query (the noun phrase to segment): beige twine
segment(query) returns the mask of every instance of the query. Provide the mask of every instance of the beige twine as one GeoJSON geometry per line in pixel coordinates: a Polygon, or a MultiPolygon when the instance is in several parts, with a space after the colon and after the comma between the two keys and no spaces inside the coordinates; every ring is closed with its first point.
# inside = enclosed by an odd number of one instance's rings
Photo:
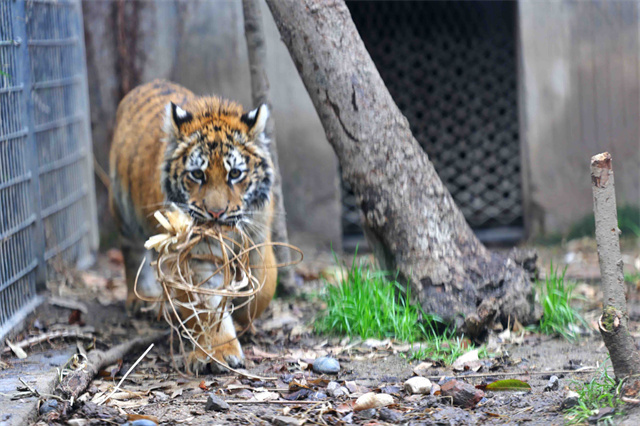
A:
{"type": "MultiPolygon", "coordinates": [[[[301,250],[289,244],[274,242],[256,244],[242,229],[232,229],[241,241],[224,234],[218,226],[197,224],[178,208],[167,211],[156,211],[154,217],[166,232],[150,237],[145,243],[145,249],[158,252],[157,259],[151,263],[158,281],[163,286],[163,295],[158,298],[142,297],[137,290],[137,282],[144,263],[139,268],[133,291],[139,299],[149,302],[159,303],[160,311],[158,315],[163,317],[172,329],[170,343],[173,366],[178,371],[173,352],[174,335],[178,336],[180,351],[187,373],[192,374],[188,366],[184,340],[191,342],[192,350],[199,349],[213,361],[229,370],[245,376],[259,378],[244,372],[235,370],[212,356],[213,348],[230,342],[231,340],[214,345],[207,339],[219,331],[223,317],[251,303],[264,285],[266,273],[261,281],[253,275],[252,270],[290,266],[299,263],[304,256],[301,250]],[[267,265],[260,248],[268,246],[280,246],[297,252],[300,256],[298,260],[284,264],[267,265]],[[211,275],[198,281],[191,265],[190,259],[210,261],[218,267],[211,275]],[[216,289],[202,287],[206,282],[219,273],[223,273],[223,284],[216,289]],[[203,241],[208,245],[208,254],[191,254],[192,250],[203,241]],[[222,297],[218,308],[213,310],[207,304],[207,299],[214,296],[222,297]],[[260,265],[250,265],[249,256],[252,251],[256,252],[260,260],[260,265]],[[241,297],[243,302],[236,306],[232,301],[241,297]],[[204,341],[204,347],[199,341],[204,341]]],[[[249,315],[249,324],[237,335],[239,336],[251,328],[253,315],[249,315]]]]}

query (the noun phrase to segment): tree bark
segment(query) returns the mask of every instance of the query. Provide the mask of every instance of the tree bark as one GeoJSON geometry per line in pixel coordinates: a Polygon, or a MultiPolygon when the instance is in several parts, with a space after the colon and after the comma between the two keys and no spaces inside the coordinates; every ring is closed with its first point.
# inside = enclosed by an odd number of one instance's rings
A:
{"type": "Polygon", "coordinates": [[[635,340],[628,331],[628,318],[622,260],[619,242],[619,234],[614,179],[611,155],[606,152],[591,157],[591,175],[594,205],[595,229],[603,293],[603,313],[599,321],[599,328],[605,344],[608,349],[616,378],[621,379],[634,374],[640,374],[640,355],[637,350],[635,340]]]}
{"type": "Polygon", "coordinates": [[[476,238],[425,153],[412,135],[408,122],[396,106],[360,38],[344,1],[306,0],[267,0],[284,42],[287,46],[318,113],[329,141],[339,158],[343,179],[351,185],[364,215],[366,234],[383,269],[399,272],[402,277],[411,283],[413,294],[427,312],[438,314],[448,321],[453,321],[470,335],[479,335],[493,320],[531,322],[539,316],[535,308],[530,280],[523,268],[507,256],[489,252],[476,238]]]}
{"type": "MultiPolygon", "coordinates": [[[[269,96],[270,87],[266,71],[266,48],[262,18],[258,0],[243,0],[243,7],[245,34],[247,44],[251,79],[252,97],[254,107],[264,104],[268,105],[270,111],[273,111],[269,96]]],[[[270,142],[269,148],[273,164],[274,173],[273,198],[275,215],[272,227],[272,240],[276,242],[288,243],[288,237],[286,225],[286,213],[284,208],[282,192],[282,181],[279,167],[274,120],[272,115],[266,126],[265,133],[270,142]]],[[[296,288],[294,270],[290,267],[286,267],[279,270],[278,278],[281,292],[287,295],[293,294],[296,288]]],[[[275,246],[274,250],[278,263],[289,264],[291,260],[291,253],[287,248],[275,246]]]]}

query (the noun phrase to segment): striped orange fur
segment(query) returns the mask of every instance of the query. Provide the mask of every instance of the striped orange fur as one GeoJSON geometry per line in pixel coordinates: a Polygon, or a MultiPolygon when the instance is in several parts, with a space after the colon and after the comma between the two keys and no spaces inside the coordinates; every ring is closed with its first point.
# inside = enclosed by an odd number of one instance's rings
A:
{"type": "MultiPolygon", "coordinates": [[[[178,85],[166,81],[156,80],[133,89],[121,102],[118,108],[114,135],[110,155],[110,206],[122,237],[122,247],[125,260],[125,272],[129,290],[127,308],[136,310],[141,304],[132,291],[137,271],[146,256],[146,266],[141,271],[137,286],[138,292],[150,297],[159,297],[161,290],[148,265],[152,258],[143,248],[144,241],[159,229],[152,213],[173,203],[199,221],[212,221],[231,231],[236,227],[242,228],[256,243],[270,242],[273,211],[271,200],[273,172],[266,139],[263,132],[269,113],[265,104],[252,111],[246,111],[236,103],[213,96],[201,97],[178,85]]],[[[257,317],[266,309],[275,292],[276,270],[272,268],[256,268],[253,274],[266,283],[250,308],[234,313],[234,319],[244,325],[249,319],[249,311],[257,317]]],[[[242,364],[243,354],[233,329],[223,327],[214,340],[233,340],[232,344],[223,345],[214,355],[234,368],[242,364]]],[[[266,246],[255,259],[263,259],[267,265],[275,264],[273,249],[266,246]]],[[[200,369],[208,363],[202,354],[195,353],[192,367],[200,369]]]]}

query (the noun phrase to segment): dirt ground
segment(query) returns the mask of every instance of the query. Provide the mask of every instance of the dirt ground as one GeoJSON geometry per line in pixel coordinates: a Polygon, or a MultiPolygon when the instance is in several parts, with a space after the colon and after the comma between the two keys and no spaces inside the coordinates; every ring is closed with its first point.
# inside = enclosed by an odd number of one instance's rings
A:
{"type": "MultiPolygon", "coordinates": [[[[565,420],[561,405],[568,389],[575,386],[574,381],[589,381],[596,373],[592,370],[608,357],[599,335],[590,334],[574,345],[561,339],[529,333],[493,334],[488,344],[489,357],[478,361],[471,370],[461,372],[437,363],[422,364],[419,374],[441,384],[445,377],[457,376],[459,380],[475,385],[501,378],[518,378],[530,384],[532,390],[525,392],[488,392],[474,408],[455,408],[446,397],[434,395],[410,395],[404,389],[403,383],[412,376],[420,361],[409,361],[410,347],[397,342],[335,338],[313,334],[313,320],[323,305],[313,295],[325,283],[317,278],[320,272],[333,266],[332,258],[325,252],[298,266],[299,275],[307,279],[301,286],[304,296],[291,299],[275,299],[268,311],[256,324],[256,334],[244,334],[241,339],[246,358],[246,371],[263,379],[248,379],[229,374],[185,378],[173,368],[167,339],[157,343],[108,401],[104,401],[122,376],[141,355],[142,350],[132,353],[119,364],[108,367],[80,397],[76,409],[63,413],[53,412],[39,416],[40,424],[118,424],[128,421],[132,424],[226,424],[327,424],[563,424],[565,420]],[[384,408],[354,411],[353,402],[368,392],[391,395],[394,403],[384,408]],[[315,358],[330,354],[341,363],[338,375],[316,374],[310,367],[315,358]],[[227,411],[207,410],[207,397],[212,393],[227,401],[230,407],[227,411]],[[552,374],[559,377],[559,390],[544,391],[552,374]],[[336,385],[345,387],[343,395],[330,390],[336,385]]],[[[144,318],[132,319],[124,313],[126,290],[122,275],[120,253],[113,250],[101,256],[97,265],[91,271],[77,272],[68,271],[61,280],[51,284],[49,298],[28,320],[26,329],[14,341],[64,328],[95,336],[95,340],[51,339],[27,349],[30,355],[78,345],[80,350],[94,345],[99,349],[107,349],[123,341],[162,329],[163,323],[144,318]]],[[[559,249],[542,250],[540,266],[543,272],[551,259],[569,262],[569,273],[581,281],[576,291],[588,298],[585,305],[587,321],[594,322],[598,311],[597,271],[594,267],[595,246],[589,240],[559,249]]],[[[631,320],[636,334],[640,313],[640,302],[635,292],[631,291],[629,296],[631,320]]],[[[637,245],[624,252],[632,273],[637,255],[637,245]]],[[[1,360],[5,369],[16,368],[16,359],[6,353],[1,360]]],[[[616,422],[635,424],[637,413],[616,417],[616,422]]]]}

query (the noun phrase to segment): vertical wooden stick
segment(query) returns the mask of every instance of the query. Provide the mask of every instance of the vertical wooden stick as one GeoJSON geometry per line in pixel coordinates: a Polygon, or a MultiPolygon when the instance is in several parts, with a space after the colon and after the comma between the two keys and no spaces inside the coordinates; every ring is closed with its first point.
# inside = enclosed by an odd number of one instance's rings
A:
{"type": "MultiPolygon", "coordinates": [[[[255,108],[261,104],[267,104],[272,112],[269,96],[269,83],[266,71],[266,49],[262,17],[258,0],[243,0],[243,8],[245,31],[249,59],[252,93],[252,100],[255,108]]],[[[270,142],[269,148],[274,168],[273,199],[275,215],[272,226],[272,241],[288,243],[288,238],[282,192],[282,181],[279,166],[274,121],[272,117],[267,124],[265,133],[270,142]]],[[[292,294],[295,290],[295,278],[292,268],[284,268],[279,270],[279,284],[284,294],[292,294]]],[[[288,249],[274,247],[277,263],[289,264],[292,258],[288,249]]]]}
{"type": "Polygon", "coordinates": [[[591,175],[593,195],[596,238],[600,268],[603,293],[603,313],[599,321],[599,329],[610,355],[616,378],[621,379],[640,372],[640,356],[637,351],[635,341],[628,331],[628,319],[623,270],[623,264],[619,242],[619,234],[613,172],[611,155],[607,152],[591,157],[591,175]]]}

